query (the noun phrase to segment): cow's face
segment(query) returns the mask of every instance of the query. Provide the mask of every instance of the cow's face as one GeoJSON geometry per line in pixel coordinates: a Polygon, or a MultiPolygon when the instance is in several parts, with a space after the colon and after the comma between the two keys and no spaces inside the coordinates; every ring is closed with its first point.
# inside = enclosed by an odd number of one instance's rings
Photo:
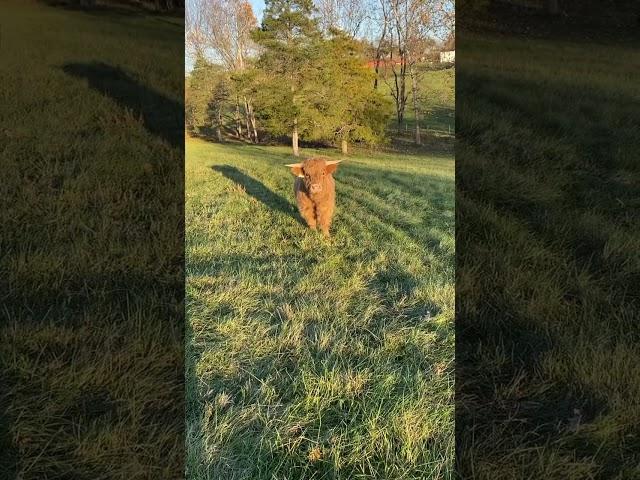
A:
{"type": "Polygon", "coordinates": [[[301,163],[287,165],[291,170],[292,174],[302,179],[308,192],[312,194],[316,194],[322,192],[325,186],[326,179],[335,171],[340,160],[334,161],[326,161],[323,159],[313,158],[308,159],[301,163]]]}

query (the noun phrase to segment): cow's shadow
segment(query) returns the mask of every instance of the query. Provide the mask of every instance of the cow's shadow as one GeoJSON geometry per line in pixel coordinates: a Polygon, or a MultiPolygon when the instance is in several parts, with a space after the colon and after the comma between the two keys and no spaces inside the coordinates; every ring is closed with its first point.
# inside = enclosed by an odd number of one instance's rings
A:
{"type": "Polygon", "coordinates": [[[228,165],[215,165],[210,168],[215,171],[220,173],[224,176],[243,188],[246,193],[263,204],[270,209],[281,212],[293,218],[297,221],[301,223],[301,219],[296,214],[296,207],[285,198],[271,190],[258,180],[249,176],[235,167],[228,165]]]}

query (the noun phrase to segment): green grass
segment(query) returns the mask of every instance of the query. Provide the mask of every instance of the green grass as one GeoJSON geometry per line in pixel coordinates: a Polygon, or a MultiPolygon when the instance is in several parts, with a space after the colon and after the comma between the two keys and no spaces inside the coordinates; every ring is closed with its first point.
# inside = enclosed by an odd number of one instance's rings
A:
{"type": "Polygon", "coordinates": [[[182,130],[183,27],[180,19],[139,14],[96,13],[48,7],[39,2],[0,1],[1,35],[0,103],[0,162],[4,176],[0,185],[0,293],[0,401],[0,477],[28,479],[140,479],[177,478],[182,474],[183,390],[183,334],[181,253],[182,249],[182,130]]]}
{"type": "MultiPolygon", "coordinates": [[[[419,83],[418,87],[419,99],[421,138],[422,146],[417,148],[424,153],[436,151],[444,152],[450,151],[455,135],[455,68],[449,68],[438,70],[429,70],[425,65],[418,65],[419,83]]],[[[410,144],[414,141],[415,131],[415,112],[413,107],[412,88],[411,78],[407,77],[408,98],[402,126],[398,126],[394,100],[389,87],[382,79],[377,87],[387,94],[393,106],[393,112],[389,119],[388,134],[396,149],[416,148],[410,144]]],[[[382,74],[387,76],[387,82],[393,83],[393,75],[390,71],[382,74]]]]}
{"type": "Polygon", "coordinates": [[[638,157],[640,142],[637,66],[640,58],[636,45],[517,39],[504,36],[461,35],[458,40],[457,167],[457,314],[456,417],[459,470],[466,479],[630,479],[639,477],[640,369],[638,362],[640,246],[640,175],[638,157]]]}
{"type": "MultiPolygon", "coordinates": [[[[455,67],[439,70],[426,70],[420,73],[419,95],[420,101],[420,108],[422,113],[421,126],[427,133],[454,136],[455,132],[455,67]]],[[[407,113],[407,119],[410,129],[416,125],[410,96],[407,113]]]]}
{"type": "MultiPolygon", "coordinates": [[[[349,157],[336,172],[338,209],[329,242],[301,225],[293,200],[293,178],[283,164],[291,162],[290,148],[210,144],[200,140],[188,140],[186,154],[186,250],[188,339],[187,364],[187,470],[189,479],[251,479],[453,479],[454,243],[454,177],[452,157],[362,153],[349,157]]],[[[328,152],[302,151],[303,155],[328,152]]]]}

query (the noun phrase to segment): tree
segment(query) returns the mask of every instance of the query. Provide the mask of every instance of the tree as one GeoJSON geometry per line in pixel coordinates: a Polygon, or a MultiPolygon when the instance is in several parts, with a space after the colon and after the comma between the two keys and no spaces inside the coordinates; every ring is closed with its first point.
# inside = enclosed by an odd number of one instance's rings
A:
{"type": "Polygon", "coordinates": [[[388,36],[390,22],[390,18],[387,0],[379,0],[379,9],[377,9],[377,21],[380,26],[378,36],[377,34],[375,45],[375,68],[374,89],[377,89],[380,75],[380,67],[382,58],[387,56],[387,55],[392,49],[388,36]]]}
{"type": "Polygon", "coordinates": [[[313,117],[318,112],[309,106],[308,94],[316,83],[315,68],[319,54],[318,41],[321,36],[316,20],[312,18],[313,10],[312,0],[267,0],[262,27],[254,32],[253,39],[263,49],[257,64],[260,70],[261,96],[261,105],[267,126],[273,134],[291,133],[293,155],[299,156],[298,136],[302,132],[309,132],[313,124],[313,117]]]}
{"type": "MultiPolygon", "coordinates": [[[[213,54],[215,59],[225,66],[229,72],[242,72],[247,68],[251,57],[255,50],[255,45],[251,38],[251,33],[257,26],[257,21],[250,4],[245,0],[192,0],[191,7],[187,9],[186,28],[186,40],[188,48],[197,55],[213,54]]],[[[248,138],[256,142],[258,141],[255,115],[251,99],[245,96],[236,96],[236,128],[238,132],[242,133],[240,109],[243,109],[247,127],[246,131],[248,138]]]]}
{"type": "Polygon", "coordinates": [[[224,69],[211,63],[202,56],[198,56],[191,74],[188,78],[188,96],[186,100],[186,110],[189,116],[189,125],[192,131],[197,134],[207,133],[211,129],[215,130],[218,141],[223,141],[222,133],[227,115],[226,111],[231,107],[231,92],[229,80],[224,69]]]}
{"type": "MultiPolygon", "coordinates": [[[[208,104],[207,112],[210,119],[212,117],[216,120],[214,121],[217,140],[222,143],[223,139],[222,130],[224,126],[224,113],[226,108],[229,104],[231,93],[228,80],[225,76],[220,75],[215,83],[213,87],[212,96],[211,100],[208,104]]],[[[239,131],[239,136],[242,134],[239,131]]]]}
{"type": "Polygon", "coordinates": [[[322,94],[325,98],[326,107],[323,117],[324,127],[319,129],[322,135],[332,140],[337,140],[344,154],[348,153],[348,143],[355,141],[360,141],[372,144],[379,143],[383,138],[389,115],[389,102],[383,94],[372,87],[373,72],[367,67],[364,54],[364,45],[340,31],[334,30],[330,39],[325,44],[322,60],[321,76],[322,94]]]}
{"type": "Polygon", "coordinates": [[[416,120],[415,139],[416,144],[421,144],[419,101],[419,75],[418,62],[424,57],[429,45],[433,43],[433,35],[448,35],[455,19],[455,14],[453,2],[449,0],[381,0],[384,22],[388,24],[389,48],[389,61],[391,74],[383,77],[388,87],[394,100],[398,127],[402,127],[408,100],[411,93],[416,120]],[[411,80],[411,86],[407,86],[408,80],[411,80]]]}
{"type": "Polygon", "coordinates": [[[315,0],[315,6],[317,11],[317,15],[322,30],[325,34],[329,34],[332,29],[340,29],[352,38],[355,38],[362,34],[370,17],[370,7],[369,2],[365,0],[315,0]]]}
{"type": "Polygon", "coordinates": [[[258,143],[258,136],[256,115],[254,110],[255,102],[255,98],[258,93],[257,76],[257,71],[253,66],[240,71],[234,72],[230,77],[233,84],[233,88],[238,98],[242,98],[244,102],[246,129],[252,135],[255,142],[258,143]]]}

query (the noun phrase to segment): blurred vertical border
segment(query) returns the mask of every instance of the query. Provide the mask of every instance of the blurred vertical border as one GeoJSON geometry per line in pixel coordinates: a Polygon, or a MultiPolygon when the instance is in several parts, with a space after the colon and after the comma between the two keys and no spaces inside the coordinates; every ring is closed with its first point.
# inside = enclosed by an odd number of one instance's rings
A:
{"type": "Polygon", "coordinates": [[[7,0],[0,3],[0,217],[0,479],[172,479],[184,476],[184,360],[183,266],[184,144],[184,7],[179,1],[29,1],[7,0]]]}
{"type": "Polygon", "coordinates": [[[640,235],[640,91],[638,83],[640,4],[630,1],[520,1],[464,0],[457,3],[456,212],[456,422],[457,466],[461,479],[640,479],[640,379],[639,360],[640,235]]]}

